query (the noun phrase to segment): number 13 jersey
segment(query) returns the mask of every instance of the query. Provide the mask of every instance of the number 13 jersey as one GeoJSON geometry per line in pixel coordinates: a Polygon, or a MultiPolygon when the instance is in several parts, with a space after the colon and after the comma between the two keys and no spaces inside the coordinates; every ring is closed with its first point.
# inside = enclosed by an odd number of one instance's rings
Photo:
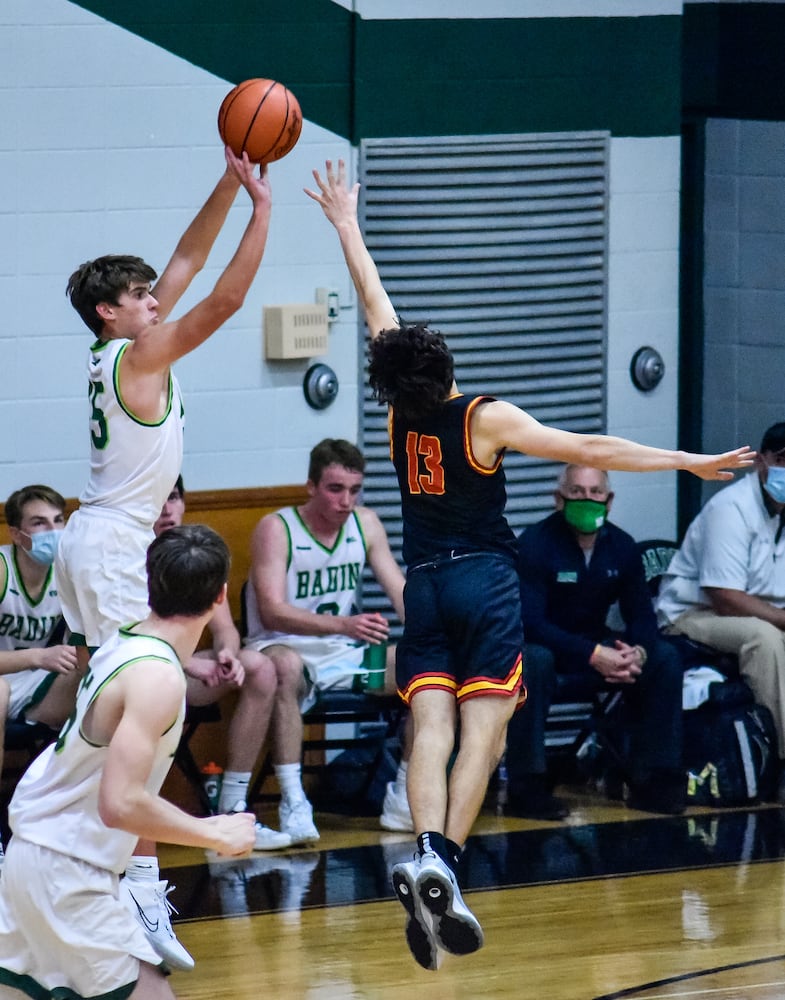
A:
{"type": "Polygon", "coordinates": [[[481,465],[472,452],[470,430],[472,413],[478,405],[493,401],[493,397],[456,394],[425,416],[413,421],[403,419],[389,408],[390,450],[401,493],[403,525],[403,558],[409,567],[450,552],[500,551],[515,557],[515,538],[504,517],[506,498],[505,476],[502,467],[503,452],[499,454],[492,468],[481,465]]]}

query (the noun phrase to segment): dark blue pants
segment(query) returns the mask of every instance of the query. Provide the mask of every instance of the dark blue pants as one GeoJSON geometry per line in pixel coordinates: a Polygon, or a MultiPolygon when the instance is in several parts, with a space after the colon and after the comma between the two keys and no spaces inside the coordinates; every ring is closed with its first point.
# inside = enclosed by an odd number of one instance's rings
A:
{"type": "MultiPolygon", "coordinates": [[[[548,712],[553,701],[559,701],[560,691],[580,692],[578,697],[586,701],[599,691],[623,692],[629,749],[627,769],[632,781],[645,781],[652,770],[682,768],[682,694],[683,668],[677,649],[662,639],[648,653],[648,658],[639,678],[634,685],[606,684],[599,673],[588,664],[581,669],[577,664],[558,664],[552,651],[542,646],[527,643],[524,652],[524,679],[528,692],[528,700],[509,722],[507,741],[507,770],[509,795],[522,794],[528,775],[545,773],[546,768],[545,745],[545,728],[548,712]]],[[[579,700],[573,693],[568,700],[579,700]]]]}

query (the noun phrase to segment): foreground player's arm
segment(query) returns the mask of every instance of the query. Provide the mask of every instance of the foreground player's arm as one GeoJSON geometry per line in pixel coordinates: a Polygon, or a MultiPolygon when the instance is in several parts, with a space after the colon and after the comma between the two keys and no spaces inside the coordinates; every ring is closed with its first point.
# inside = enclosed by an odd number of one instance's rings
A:
{"type": "Polygon", "coordinates": [[[320,204],[326,216],[336,229],[352,280],[363,308],[370,334],[374,338],[381,330],[396,328],[399,324],[390,300],[382,284],[377,268],[366,247],[360,229],[357,214],[357,204],[360,186],[357,182],[351,189],[347,187],[345,163],[339,159],[337,175],[334,171],[332,161],[327,160],[324,180],[316,169],[312,173],[319,189],[318,193],[305,188],[306,194],[320,204]]]}
{"type": "Polygon", "coordinates": [[[381,585],[394,608],[400,621],[404,621],[403,591],[405,583],[404,576],[390,549],[388,537],[378,516],[368,508],[358,506],[357,513],[364,532],[367,549],[367,560],[373,571],[377,581],[381,585]]]}
{"type": "Polygon", "coordinates": [[[240,186],[240,180],[227,165],[225,172],[208,198],[179,241],[171,258],[152,291],[158,302],[159,323],[164,321],[196,275],[204,266],[215,241],[224,223],[240,186]]]}
{"type": "Polygon", "coordinates": [[[138,335],[128,347],[121,363],[131,374],[148,375],[165,371],[175,361],[200,345],[240,308],[261,262],[267,239],[271,209],[271,190],[264,167],[259,175],[254,174],[254,165],[249,162],[246,155],[239,161],[227,147],[226,156],[230,169],[250,195],[252,202],[252,213],[237,250],[210,294],[179,319],[170,323],[150,325],[138,335]]]}
{"type": "Polygon", "coordinates": [[[592,434],[579,434],[545,426],[517,407],[507,402],[499,400],[477,407],[471,424],[472,446],[478,459],[488,465],[502,449],[509,448],[531,456],[548,458],[570,464],[586,465],[597,469],[641,472],[671,470],[685,470],[705,480],[727,480],[733,478],[733,470],[745,469],[753,465],[755,453],[745,446],[719,455],[707,455],[649,447],[623,438],[592,434]]]}
{"type": "Polygon", "coordinates": [[[144,786],[150,775],[158,741],[174,722],[184,695],[186,681],[172,665],[148,660],[131,665],[98,696],[92,710],[96,727],[112,730],[100,785],[98,806],[101,819],[108,827],[124,829],[142,839],[212,849],[222,854],[234,856],[249,853],[254,843],[254,817],[247,813],[200,818],[191,816],[160,797],[149,793],[144,786]],[[150,697],[150,690],[155,690],[155,698],[150,697]]]}
{"type": "Polygon", "coordinates": [[[261,621],[267,629],[295,635],[322,636],[341,634],[359,641],[377,643],[387,640],[388,625],[383,616],[374,613],[345,616],[314,613],[294,606],[287,602],[287,572],[289,556],[289,537],[285,526],[279,515],[271,514],[261,519],[254,530],[251,540],[251,581],[257,601],[261,621]]]}

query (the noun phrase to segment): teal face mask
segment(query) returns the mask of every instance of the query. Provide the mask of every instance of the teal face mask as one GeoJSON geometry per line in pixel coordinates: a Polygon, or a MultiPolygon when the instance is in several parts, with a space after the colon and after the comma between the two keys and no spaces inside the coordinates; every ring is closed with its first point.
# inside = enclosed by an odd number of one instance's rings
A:
{"type": "Polygon", "coordinates": [[[27,535],[31,540],[31,548],[27,554],[35,561],[43,565],[52,565],[54,561],[62,532],[62,530],[51,530],[49,531],[37,532],[31,535],[27,535]]]}
{"type": "Polygon", "coordinates": [[[781,504],[785,503],[785,467],[775,466],[769,466],[767,470],[767,478],[764,484],[764,488],[774,502],[781,504]]]}
{"type": "Polygon", "coordinates": [[[606,521],[607,513],[607,501],[602,502],[590,499],[574,499],[564,498],[563,514],[568,524],[581,534],[592,534],[599,530],[606,521]]]}

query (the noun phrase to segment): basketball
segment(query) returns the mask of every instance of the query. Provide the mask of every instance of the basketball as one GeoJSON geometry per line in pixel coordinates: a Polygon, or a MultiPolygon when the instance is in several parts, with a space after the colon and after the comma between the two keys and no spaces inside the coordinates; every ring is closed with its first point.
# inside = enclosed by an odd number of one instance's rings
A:
{"type": "Polygon", "coordinates": [[[229,146],[238,158],[245,151],[252,162],[263,164],[279,159],[287,154],[297,142],[302,128],[302,115],[298,99],[282,84],[269,79],[258,78],[241,82],[227,94],[220,107],[218,117],[218,130],[224,144],[229,146]]]}

